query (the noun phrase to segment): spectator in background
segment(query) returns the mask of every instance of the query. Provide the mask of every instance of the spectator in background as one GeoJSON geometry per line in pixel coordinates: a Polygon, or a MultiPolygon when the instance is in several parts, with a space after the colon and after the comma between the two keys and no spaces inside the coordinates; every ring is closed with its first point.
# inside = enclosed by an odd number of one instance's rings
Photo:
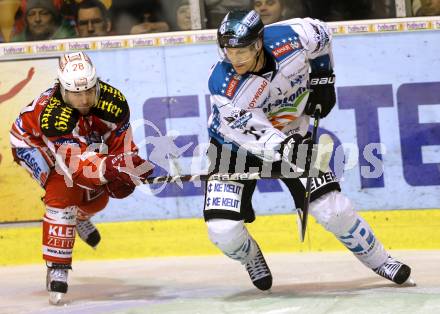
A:
{"type": "Polygon", "coordinates": [[[225,15],[229,12],[235,10],[245,10],[249,9],[252,5],[251,0],[205,0],[205,4],[207,21],[207,28],[218,28],[225,15]]]}
{"type": "Polygon", "coordinates": [[[414,15],[419,16],[435,16],[440,15],[440,0],[421,0],[417,1],[413,1],[413,9],[414,15]]]}
{"type": "Polygon", "coordinates": [[[266,25],[280,21],[293,18],[302,18],[307,16],[306,8],[302,0],[289,0],[291,1],[283,0],[253,0],[253,7],[259,14],[261,18],[263,23],[266,25]]]}
{"type": "Polygon", "coordinates": [[[173,17],[175,20],[173,21],[175,24],[173,28],[174,30],[183,31],[187,30],[191,30],[192,27],[191,22],[191,12],[189,2],[188,0],[179,0],[175,2],[175,6],[173,11],[171,12],[175,12],[173,17]]]}
{"type": "Polygon", "coordinates": [[[284,0],[254,0],[253,2],[255,11],[260,15],[262,21],[265,25],[274,23],[285,19],[286,9],[284,0]]]}
{"type": "Polygon", "coordinates": [[[77,28],[78,35],[82,37],[105,36],[110,34],[111,28],[111,22],[109,17],[108,12],[104,4],[99,0],[85,0],[78,4],[75,20],[77,28]]]}
{"type": "Polygon", "coordinates": [[[163,18],[161,2],[154,0],[113,0],[110,8],[110,12],[112,17],[112,25],[117,34],[137,34],[150,33],[165,32],[169,30],[169,25],[163,18]]]}
{"type": "Polygon", "coordinates": [[[13,35],[12,41],[28,41],[43,40],[76,37],[75,30],[69,25],[65,23],[60,13],[56,8],[51,0],[28,0],[24,9],[25,15],[25,29],[21,32],[14,36],[13,35]]]}
{"type": "Polygon", "coordinates": [[[307,15],[305,6],[301,0],[289,0],[291,1],[283,0],[253,0],[254,10],[260,14],[261,19],[265,25],[274,23],[280,21],[289,19],[297,17],[306,17],[307,15]]]}
{"type": "Polygon", "coordinates": [[[391,18],[395,18],[396,16],[396,1],[394,0],[372,0],[371,16],[368,18],[372,19],[391,18]]]}

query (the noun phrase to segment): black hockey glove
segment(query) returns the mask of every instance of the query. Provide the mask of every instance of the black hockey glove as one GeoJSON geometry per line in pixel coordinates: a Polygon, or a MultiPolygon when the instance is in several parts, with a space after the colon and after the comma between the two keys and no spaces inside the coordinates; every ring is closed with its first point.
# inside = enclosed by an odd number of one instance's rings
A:
{"type": "Polygon", "coordinates": [[[300,167],[304,167],[308,169],[310,165],[310,161],[312,153],[311,137],[309,131],[304,138],[299,134],[294,134],[286,138],[281,144],[279,151],[281,155],[283,160],[300,167]],[[301,143],[305,146],[300,147],[301,143]]]}
{"type": "Polygon", "coordinates": [[[331,70],[330,72],[312,73],[310,75],[310,92],[307,104],[304,111],[306,114],[312,116],[315,112],[317,105],[321,105],[321,113],[320,117],[326,117],[334,106],[336,101],[335,90],[334,83],[335,85],[335,76],[331,70]]]}

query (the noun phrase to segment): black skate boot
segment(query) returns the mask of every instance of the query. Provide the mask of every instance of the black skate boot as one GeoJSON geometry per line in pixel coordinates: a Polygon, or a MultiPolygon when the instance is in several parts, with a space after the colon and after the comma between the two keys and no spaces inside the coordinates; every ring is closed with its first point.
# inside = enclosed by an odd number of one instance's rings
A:
{"type": "Polygon", "coordinates": [[[49,293],[49,303],[55,305],[60,304],[64,296],[67,292],[68,288],[67,280],[68,274],[68,270],[71,269],[71,265],[67,264],[61,264],[47,262],[47,269],[46,286],[49,293]]]}
{"type": "Polygon", "coordinates": [[[415,285],[414,281],[410,277],[411,271],[410,267],[400,262],[389,256],[387,261],[381,266],[372,270],[379,275],[396,283],[396,284],[403,285],[401,284],[415,285]]]}
{"type": "Polygon", "coordinates": [[[245,266],[253,283],[258,289],[263,290],[267,290],[271,288],[272,284],[272,276],[270,270],[258,245],[256,245],[257,249],[257,252],[254,258],[246,263],[245,266]]]}
{"type": "Polygon", "coordinates": [[[96,247],[99,243],[101,239],[98,229],[95,226],[89,219],[83,220],[77,219],[76,229],[78,234],[81,239],[93,248],[97,248],[96,247]]]}

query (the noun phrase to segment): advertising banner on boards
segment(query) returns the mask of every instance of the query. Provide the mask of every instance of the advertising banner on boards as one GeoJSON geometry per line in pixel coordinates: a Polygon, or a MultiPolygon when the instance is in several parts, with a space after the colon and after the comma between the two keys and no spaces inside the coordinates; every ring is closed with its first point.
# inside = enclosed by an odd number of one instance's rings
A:
{"type": "MultiPolygon", "coordinates": [[[[337,94],[337,104],[330,116],[322,121],[320,132],[330,134],[335,144],[335,150],[331,165],[340,180],[344,192],[354,201],[356,208],[364,210],[439,208],[440,178],[440,67],[440,46],[438,42],[438,32],[428,31],[422,33],[403,33],[356,35],[333,38],[337,94]]],[[[142,155],[146,156],[156,164],[155,175],[200,173],[207,169],[204,153],[208,140],[206,124],[210,110],[207,82],[210,68],[218,58],[216,45],[181,45],[183,46],[138,48],[89,52],[102,80],[120,89],[130,104],[132,127],[142,155]]],[[[0,153],[2,157],[0,165],[0,221],[29,220],[40,219],[42,212],[40,197],[43,192],[22,169],[12,163],[9,148],[8,129],[21,109],[53,83],[56,71],[56,59],[11,60],[0,62],[0,153]]],[[[143,186],[127,199],[111,201],[107,209],[98,214],[97,220],[106,221],[149,219],[168,219],[201,216],[204,199],[204,183],[185,183],[162,186],[143,186]]],[[[254,199],[255,210],[260,214],[272,214],[292,212],[295,207],[285,187],[280,181],[265,180],[258,183],[254,199]]]]}

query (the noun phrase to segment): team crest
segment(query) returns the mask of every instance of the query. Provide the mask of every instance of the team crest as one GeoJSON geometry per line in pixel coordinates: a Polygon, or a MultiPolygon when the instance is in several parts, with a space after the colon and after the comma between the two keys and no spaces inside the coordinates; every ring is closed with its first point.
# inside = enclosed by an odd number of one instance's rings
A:
{"type": "Polygon", "coordinates": [[[252,117],[252,113],[247,111],[243,109],[234,109],[229,117],[224,117],[224,119],[228,122],[228,126],[234,129],[238,128],[241,129],[246,127],[247,123],[252,117]]]}

